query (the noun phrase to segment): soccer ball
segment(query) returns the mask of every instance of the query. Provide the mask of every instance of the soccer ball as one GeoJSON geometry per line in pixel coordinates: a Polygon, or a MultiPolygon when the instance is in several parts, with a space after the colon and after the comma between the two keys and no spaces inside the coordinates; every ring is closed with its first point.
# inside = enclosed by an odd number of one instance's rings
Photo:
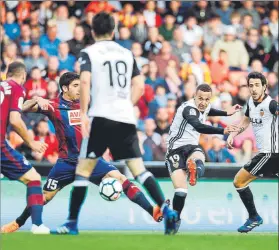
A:
{"type": "Polygon", "coordinates": [[[114,178],[106,178],[100,183],[99,187],[99,191],[100,195],[104,200],[109,201],[115,201],[119,199],[123,190],[122,187],[121,183],[116,179],[114,178]]]}

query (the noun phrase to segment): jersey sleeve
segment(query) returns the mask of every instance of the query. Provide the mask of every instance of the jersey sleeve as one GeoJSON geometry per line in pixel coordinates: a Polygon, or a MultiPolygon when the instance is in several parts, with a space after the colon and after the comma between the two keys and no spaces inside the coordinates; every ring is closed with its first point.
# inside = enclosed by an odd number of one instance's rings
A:
{"type": "Polygon", "coordinates": [[[24,91],[23,89],[18,87],[14,87],[12,90],[12,96],[10,106],[10,111],[16,111],[21,112],[22,110],[24,99],[24,91]]]}
{"type": "Polygon", "coordinates": [[[278,111],[279,113],[279,103],[278,103],[274,100],[273,100],[270,102],[269,109],[272,115],[273,114],[274,116],[278,111]]]}
{"type": "Polygon", "coordinates": [[[140,72],[137,65],[135,58],[133,58],[133,65],[132,78],[136,77],[136,76],[140,75],[140,72]]]}
{"type": "Polygon", "coordinates": [[[248,117],[249,117],[249,104],[247,103],[246,111],[245,112],[245,116],[248,117]]]}
{"type": "Polygon", "coordinates": [[[210,116],[228,116],[227,112],[225,111],[220,110],[212,108],[211,108],[208,114],[210,116]]]}
{"type": "Polygon", "coordinates": [[[78,60],[80,64],[80,72],[88,71],[91,72],[92,67],[90,59],[87,53],[85,52],[81,52],[78,60]]]}
{"type": "Polygon", "coordinates": [[[218,128],[203,124],[200,121],[198,118],[199,114],[199,112],[196,108],[190,107],[185,107],[182,114],[184,119],[186,119],[188,123],[189,124],[193,126],[197,132],[205,134],[224,134],[224,129],[222,128],[218,128]]]}

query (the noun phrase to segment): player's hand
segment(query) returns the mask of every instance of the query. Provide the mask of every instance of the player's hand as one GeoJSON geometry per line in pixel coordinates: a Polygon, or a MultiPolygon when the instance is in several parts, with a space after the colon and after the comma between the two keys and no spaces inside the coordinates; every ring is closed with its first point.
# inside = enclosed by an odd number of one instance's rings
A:
{"type": "Polygon", "coordinates": [[[235,105],[228,110],[227,113],[229,116],[230,116],[236,113],[237,112],[241,111],[243,107],[241,105],[237,104],[235,105]]]}
{"type": "Polygon", "coordinates": [[[44,151],[48,148],[48,144],[44,143],[45,142],[36,141],[32,141],[30,144],[30,148],[34,151],[40,153],[46,152],[44,151]]]}
{"type": "Polygon", "coordinates": [[[229,149],[233,149],[234,148],[233,145],[234,139],[232,135],[228,135],[230,136],[227,138],[227,146],[229,149]]]}
{"type": "Polygon", "coordinates": [[[231,125],[227,126],[224,130],[224,134],[229,134],[233,132],[238,132],[239,131],[239,127],[235,125],[231,125]]]}
{"type": "Polygon", "coordinates": [[[91,126],[89,117],[85,114],[81,114],[81,127],[82,137],[85,138],[89,138],[90,129],[90,125],[91,126]]]}
{"type": "Polygon", "coordinates": [[[43,110],[47,110],[52,109],[50,110],[54,111],[54,107],[52,106],[53,102],[49,100],[45,99],[41,97],[37,97],[37,103],[39,107],[43,110]]]}

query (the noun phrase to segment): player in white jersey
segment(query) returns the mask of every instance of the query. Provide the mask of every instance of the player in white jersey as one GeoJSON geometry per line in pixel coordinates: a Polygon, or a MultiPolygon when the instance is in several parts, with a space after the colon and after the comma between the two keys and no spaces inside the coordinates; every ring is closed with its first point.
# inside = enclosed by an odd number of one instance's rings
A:
{"type": "Polygon", "coordinates": [[[183,209],[188,190],[187,185],[187,178],[189,174],[189,184],[193,186],[196,184],[197,178],[201,177],[204,173],[205,169],[204,167],[205,155],[199,144],[200,133],[207,134],[227,134],[237,130],[237,126],[230,126],[225,128],[216,128],[205,124],[207,116],[226,116],[231,115],[240,110],[241,106],[237,105],[234,106],[227,112],[211,108],[210,101],[212,97],[212,88],[207,84],[202,84],[197,87],[196,93],[194,98],[182,104],[177,111],[171,126],[167,140],[167,146],[168,150],[166,156],[166,165],[169,171],[175,190],[173,201],[173,207],[178,213],[179,217],[176,224],[176,233],[178,230],[181,222],[180,215],[183,209]]]}
{"type": "Polygon", "coordinates": [[[70,214],[74,221],[69,221],[61,227],[77,230],[77,220],[80,208],[85,198],[89,178],[96,165],[98,158],[109,148],[114,160],[125,160],[127,165],[136,179],[147,189],[150,195],[160,208],[157,213],[163,215],[165,224],[165,233],[170,234],[174,232],[177,213],[169,208],[169,204],[165,199],[160,187],[151,173],[147,171],[144,165],[140,151],[136,128],[136,123],[133,106],[137,103],[144,91],[144,81],[137,67],[136,62],[131,52],[113,41],[114,31],[115,25],[113,17],[105,12],[102,12],[95,15],[92,25],[93,33],[96,43],[82,50],[80,55],[81,73],[80,77],[81,83],[80,96],[81,118],[81,127],[83,138],[81,146],[79,163],[76,169],[76,175],[70,203],[70,214]],[[90,109],[87,108],[90,101],[90,109]]]}
{"type": "Polygon", "coordinates": [[[251,124],[255,135],[259,153],[236,174],[234,181],[234,185],[239,194],[241,199],[245,206],[249,214],[249,217],[244,225],[237,230],[242,233],[246,233],[250,231],[255,227],[263,223],[263,219],[258,214],[254,203],[253,196],[248,184],[259,177],[266,176],[271,176],[278,175],[279,171],[278,162],[279,162],[278,145],[278,117],[279,107],[278,103],[266,94],[267,82],[265,76],[260,73],[253,72],[248,75],[248,79],[247,81],[251,96],[248,102],[246,113],[239,126],[239,131],[231,134],[227,139],[228,147],[233,149],[233,143],[234,137],[241,133],[251,124]]]}

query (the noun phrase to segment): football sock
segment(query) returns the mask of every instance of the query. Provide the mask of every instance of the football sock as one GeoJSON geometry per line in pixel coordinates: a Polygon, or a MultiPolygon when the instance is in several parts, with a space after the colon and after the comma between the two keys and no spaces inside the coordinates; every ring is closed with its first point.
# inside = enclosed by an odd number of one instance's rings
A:
{"type": "Polygon", "coordinates": [[[161,208],[165,201],[165,198],[159,185],[151,172],[147,171],[143,172],[143,173],[136,177],[136,179],[140,184],[144,186],[156,204],[158,204],[161,208]]]}
{"type": "Polygon", "coordinates": [[[31,213],[29,207],[26,207],[22,213],[16,220],[16,222],[19,226],[19,227],[23,226],[29,217],[30,217],[31,213]]]}
{"type": "Polygon", "coordinates": [[[173,209],[178,212],[179,219],[180,219],[180,215],[183,209],[185,202],[185,198],[186,200],[188,190],[186,189],[181,188],[177,188],[176,190],[175,188],[175,192],[173,200],[173,209]]]}
{"type": "Polygon", "coordinates": [[[75,182],[74,180],[73,187],[71,192],[70,205],[70,209],[68,219],[70,221],[77,221],[80,209],[85,199],[88,187],[89,181],[88,183],[88,178],[78,175],[75,176],[75,182]]]}
{"type": "Polygon", "coordinates": [[[145,210],[152,216],[153,216],[153,207],[142,192],[141,192],[139,188],[127,179],[122,185],[123,186],[123,190],[127,197],[133,202],[137,204],[145,210]]]}
{"type": "Polygon", "coordinates": [[[203,176],[204,175],[205,169],[203,161],[199,159],[195,160],[197,171],[197,177],[199,178],[203,176]]]}
{"type": "Polygon", "coordinates": [[[44,202],[43,199],[43,195],[41,186],[41,182],[37,180],[38,181],[30,181],[27,185],[27,205],[30,210],[32,220],[32,224],[34,224],[38,226],[42,224],[42,214],[44,202]]]}
{"type": "Polygon", "coordinates": [[[239,194],[241,199],[247,210],[249,214],[249,218],[254,218],[259,215],[258,214],[254,203],[253,195],[249,187],[250,186],[247,186],[243,188],[238,188],[236,189],[239,194]]]}

